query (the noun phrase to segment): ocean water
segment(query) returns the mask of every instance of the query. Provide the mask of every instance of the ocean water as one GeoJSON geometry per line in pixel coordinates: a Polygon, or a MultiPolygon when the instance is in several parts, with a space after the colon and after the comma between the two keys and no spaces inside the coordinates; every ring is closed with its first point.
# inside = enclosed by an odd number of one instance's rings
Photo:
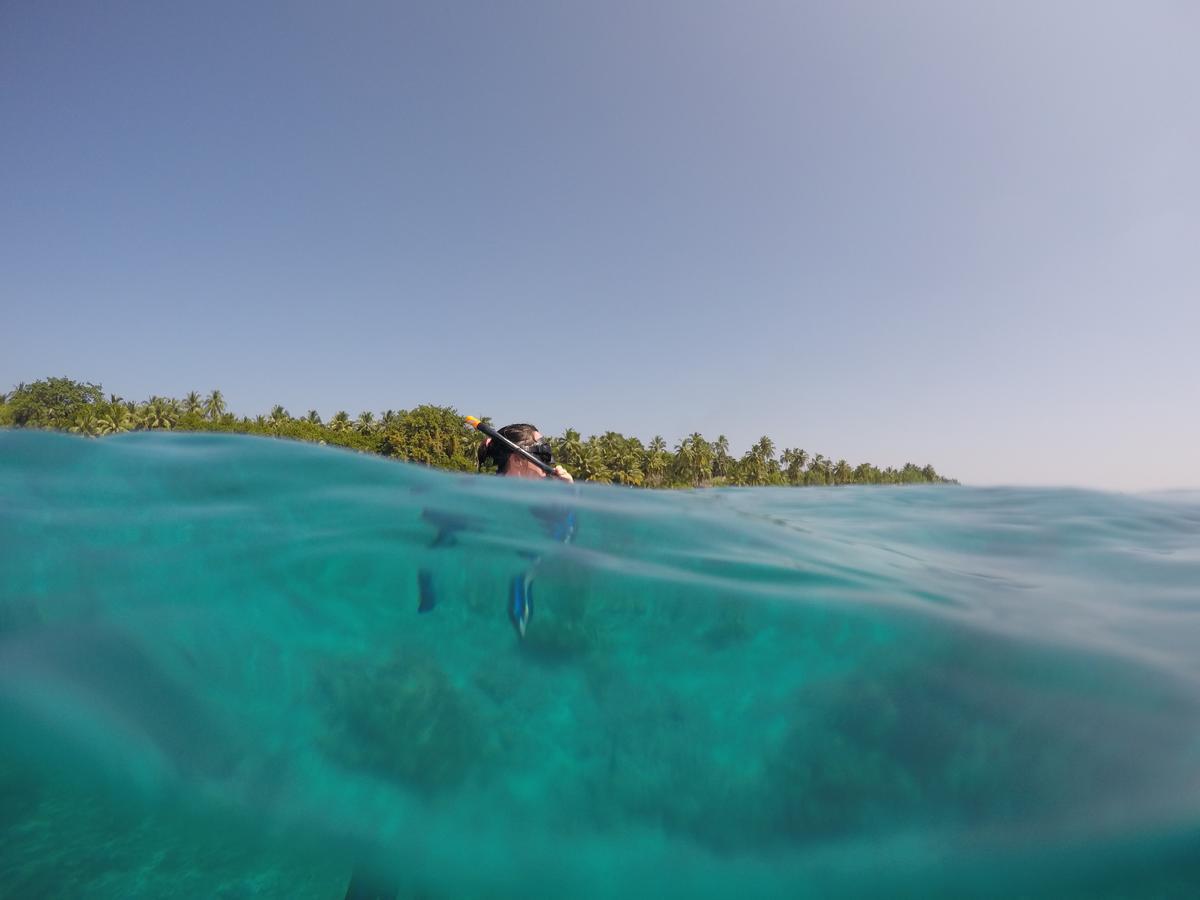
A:
{"type": "Polygon", "coordinates": [[[642,491],[456,475],[316,446],[234,436],[141,434],[101,440],[0,431],[0,895],[24,898],[341,898],[354,869],[391,882],[404,898],[1200,897],[1200,495],[939,487],[642,491]],[[521,640],[507,612],[514,584],[530,581],[535,611],[521,640]]]}

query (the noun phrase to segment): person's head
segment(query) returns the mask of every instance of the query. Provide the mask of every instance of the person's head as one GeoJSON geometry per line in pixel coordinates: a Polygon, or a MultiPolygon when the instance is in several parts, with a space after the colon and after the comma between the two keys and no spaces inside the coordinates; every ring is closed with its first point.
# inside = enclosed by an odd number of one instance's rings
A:
{"type": "MultiPolygon", "coordinates": [[[[480,466],[489,459],[495,463],[499,474],[512,477],[539,478],[547,477],[543,471],[523,457],[515,453],[505,445],[489,438],[479,447],[478,456],[480,466]]],[[[523,449],[528,450],[540,459],[548,463],[552,461],[550,447],[544,442],[540,433],[535,427],[529,424],[522,423],[509,425],[498,429],[498,433],[523,449]]]]}

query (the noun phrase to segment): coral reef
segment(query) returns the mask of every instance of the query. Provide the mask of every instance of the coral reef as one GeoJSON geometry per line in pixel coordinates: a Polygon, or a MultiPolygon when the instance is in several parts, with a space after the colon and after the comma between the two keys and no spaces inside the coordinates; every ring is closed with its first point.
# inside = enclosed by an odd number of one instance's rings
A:
{"type": "Polygon", "coordinates": [[[481,723],[471,704],[430,654],[403,650],[378,665],[360,660],[341,660],[324,666],[317,678],[330,728],[322,747],[329,757],[349,767],[367,770],[402,783],[412,789],[429,794],[460,784],[480,759],[481,723]]]}

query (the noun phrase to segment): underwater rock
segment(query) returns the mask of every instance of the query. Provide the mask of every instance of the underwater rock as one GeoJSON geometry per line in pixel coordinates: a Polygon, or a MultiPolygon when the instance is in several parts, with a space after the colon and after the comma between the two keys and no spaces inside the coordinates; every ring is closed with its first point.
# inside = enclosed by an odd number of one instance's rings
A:
{"type": "Polygon", "coordinates": [[[755,782],[746,769],[727,765],[714,748],[714,723],[704,698],[649,683],[634,683],[610,664],[599,661],[589,667],[588,679],[604,731],[590,781],[590,812],[596,821],[610,827],[650,826],[723,853],[738,843],[738,833],[744,826],[745,800],[755,798],[755,782]]]}
{"type": "Polygon", "coordinates": [[[481,724],[477,713],[431,655],[401,651],[385,662],[341,661],[327,666],[317,679],[324,697],[330,731],[322,746],[327,755],[345,765],[373,772],[401,782],[415,790],[428,793],[450,788],[462,782],[481,759],[481,724]]]}
{"type": "Polygon", "coordinates": [[[522,652],[541,662],[560,663],[576,661],[586,656],[594,649],[596,630],[592,622],[588,621],[586,596],[583,592],[571,590],[550,591],[542,588],[542,581],[534,581],[534,589],[536,596],[533,616],[521,644],[522,652]]]}
{"type": "MultiPolygon", "coordinates": [[[[1184,695],[1162,690],[1128,666],[1118,682],[1130,696],[1104,686],[1093,672],[1118,670],[1111,660],[1103,669],[1085,655],[1018,649],[1002,640],[960,637],[960,641],[915,667],[869,672],[799,689],[785,736],[768,762],[762,798],[774,833],[790,839],[898,831],[935,826],[980,834],[1022,836],[1035,821],[1043,834],[1076,835],[1137,820],[1137,806],[1116,800],[1122,792],[1137,789],[1149,800],[1163,773],[1189,769],[1185,722],[1196,704],[1184,695]]],[[[1168,806],[1167,797],[1154,797],[1154,806],[1168,806]]]]}
{"type": "Polygon", "coordinates": [[[887,738],[896,726],[897,715],[890,697],[876,692],[871,684],[842,684],[800,691],[796,715],[772,759],[768,761],[765,780],[761,786],[766,821],[764,835],[774,834],[778,838],[827,837],[866,829],[881,816],[899,817],[920,795],[913,773],[883,745],[863,739],[858,726],[887,738]],[[841,703],[849,707],[849,712],[839,709],[841,703]]]}
{"type": "Polygon", "coordinates": [[[745,605],[736,598],[725,598],[718,608],[716,619],[713,623],[702,635],[705,646],[710,650],[719,651],[743,643],[751,637],[752,633],[747,621],[745,605]]]}

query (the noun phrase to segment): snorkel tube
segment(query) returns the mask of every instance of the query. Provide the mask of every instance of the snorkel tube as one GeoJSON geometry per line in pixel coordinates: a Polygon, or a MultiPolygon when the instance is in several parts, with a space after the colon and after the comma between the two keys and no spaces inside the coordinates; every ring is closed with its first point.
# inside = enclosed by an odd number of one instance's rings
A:
{"type": "Polygon", "coordinates": [[[472,416],[466,416],[465,422],[493,440],[505,446],[515,453],[531,463],[547,475],[553,477],[559,477],[554,466],[545,462],[501,434],[493,427],[472,416]]]}

